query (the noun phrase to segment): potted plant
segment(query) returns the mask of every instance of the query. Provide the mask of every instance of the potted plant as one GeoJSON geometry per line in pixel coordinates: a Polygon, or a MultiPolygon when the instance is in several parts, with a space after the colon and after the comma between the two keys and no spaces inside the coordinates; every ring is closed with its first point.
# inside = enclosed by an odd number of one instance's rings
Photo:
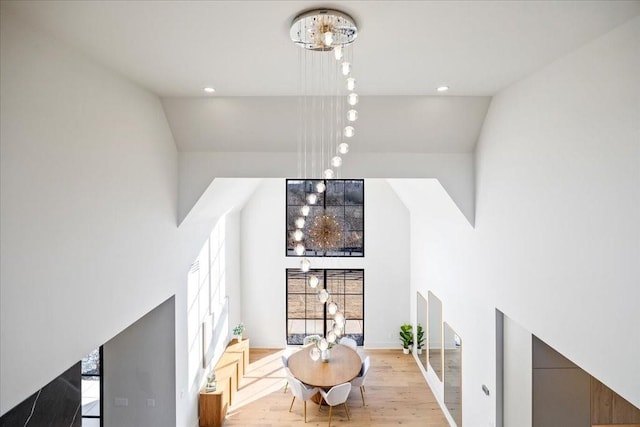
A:
{"type": "Polygon", "coordinates": [[[424,330],[421,324],[417,324],[416,342],[417,350],[418,354],[422,354],[422,350],[424,345],[424,330]]]}
{"type": "Polygon", "coordinates": [[[244,323],[240,323],[234,327],[232,333],[237,339],[239,343],[242,339],[242,337],[244,330],[245,332],[245,326],[242,324],[244,323]]]}
{"type": "Polygon", "coordinates": [[[411,324],[405,324],[401,325],[400,329],[400,333],[399,333],[403,348],[403,354],[409,354],[410,349],[413,344],[413,328],[411,324]]]}

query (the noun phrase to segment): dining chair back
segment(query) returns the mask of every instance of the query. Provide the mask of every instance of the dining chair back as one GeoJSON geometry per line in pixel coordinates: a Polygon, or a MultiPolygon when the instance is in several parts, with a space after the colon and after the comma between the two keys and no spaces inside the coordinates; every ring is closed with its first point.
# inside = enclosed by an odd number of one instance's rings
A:
{"type": "Polygon", "coordinates": [[[362,399],[363,403],[363,406],[365,406],[365,400],[364,395],[365,389],[364,385],[370,366],[370,358],[368,355],[363,361],[361,370],[358,376],[350,382],[353,387],[359,387],[360,389],[362,399]]]}
{"type": "Polygon", "coordinates": [[[341,338],[339,343],[343,345],[347,346],[353,349],[353,350],[357,350],[357,342],[353,339],[348,337],[344,337],[342,338],[341,338]]]}
{"type": "Polygon", "coordinates": [[[304,419],[306,424],[306,401],[316,394],[320,391],[317,387],[310,387],[304,384],[296,378],[292,374],[288,367],[284,367],[293,397],[290,407],[289,412],[291,412],[294,402],[296,398],[303,401],[304,411],[304,419]]]}
{"type": "MultiPolygon", "coordinates": [[[[288,368],[288,356],[284,354],[281,357],[282,363],[284,368],[288,368]]],[[[285,380],[285,384],[284,391],[286,393],[288,386],[289,383],[288,380],[285,380]]]]}
{"type": "MultiPolygon", "coordinates": [[[[342,383],[344,384],[337,385],[326,391],[319,389],[324,401],[329,405],[329,427],[331,426],[332,412],[332,407],[339,405],[343,405],[348,418],[350,421],[350,416],[346,402],[348,398],[349,394],[351,390],[351,383],[342,383]]],[[[322,407],[322,401],[321,403],[319,409],[322,407]]]]}
{"type": "Polygon", "coordinates": [[[304,337],[303,341],[303,345],[307,345],[313,342],[317,342],[318,341],[322,338],[320,335],[315,334],[313,335],[309,335],[304,337]]]}

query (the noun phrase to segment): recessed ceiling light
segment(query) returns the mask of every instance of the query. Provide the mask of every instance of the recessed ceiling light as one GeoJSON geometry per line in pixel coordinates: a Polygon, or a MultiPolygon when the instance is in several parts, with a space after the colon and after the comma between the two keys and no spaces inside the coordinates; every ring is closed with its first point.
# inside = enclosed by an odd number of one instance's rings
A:
{"type": "Polygon", "coordinates": [[[210,94],[215,92],[215,89],[212,87],[206,87],[202,90],[205,90],[203,91],[210,94]]]}
{"type": "Polygon", "coordinates": [[[440,92],[445,92],[449,90],[449,87],[447,86],[441,86],[437,88],[437,91],[440,92]]]}

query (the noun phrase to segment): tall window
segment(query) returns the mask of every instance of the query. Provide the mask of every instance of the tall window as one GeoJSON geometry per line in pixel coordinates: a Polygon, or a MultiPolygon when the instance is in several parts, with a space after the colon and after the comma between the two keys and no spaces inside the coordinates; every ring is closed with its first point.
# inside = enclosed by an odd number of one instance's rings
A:
{"type": "Polygon", "coordinates": [[[102,418],[103,408],[102,404],[103,386],[103,380],[102,347],[94,350],[81,360],[81,389],[82,411],[82,427],[98,427],[102,426],[102,418]]]}
{"type": "Polygon", "coordinates": [[[319,256],[342,257],[364,257],[364,180],[360,179],[346,180],[294,180],[290,179],[286,181],[287,202],[286,211],[287,225],[286,256],[298,256],[294,250],[295,242],[293,235],[296,228],[296,219],[303,217],[301,210],[304,205],[309,206],[309,213],[305,219],[305,224],[302,229],[304,234],[304,242],[306,250],[304,256],[311,257],[319,256]],[[327,250],[317,246],[308,238],[310,229],[313,225],[315,220],[323,214],[336,219],[341,230],[341,237],[338,246],[327,250]],[[316,187],[320,183],[325,184],[326,188],[324,192],[318,193],[316,187]],[[313,204],[308,202],[311,195],[317,196],[317,201],[313,204]]]}
{"type": "Polygon", "coordinates": [[[226,215],[223,215],[216,224],[196,259],[191,266],[187,279],[187,320],[188,358],[188,377],[190,385],[198,380],[211,359],[223,352],[228,329],[228,302],[226,286],[226,215]]]}
{"type": "Polygon", "coordinates": [[[327,313],[326,304],[322,304],[317,297],[317,291],[325,287],[331,295],[331,301],[336,302],[346,318],[344,334],[356,340],[359,346],[364,344],[364,269],[317,269],[304,273],[299,269],[287,269],[287,345],[302,344],[304,336],[314,334],[326,335],[327,331],[333,327],[333,317],[327,313]],[[315,289],[308,286],[308,278],[312,275],[318,277],[321,281],[315,289]]]}

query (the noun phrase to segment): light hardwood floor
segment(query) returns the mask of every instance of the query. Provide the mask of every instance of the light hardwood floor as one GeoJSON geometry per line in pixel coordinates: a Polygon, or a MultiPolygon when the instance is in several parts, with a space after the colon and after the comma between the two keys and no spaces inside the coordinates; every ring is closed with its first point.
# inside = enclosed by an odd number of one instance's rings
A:
{"type": "MultiPolygon", "coordinates": [[[[367,406],[363,407],[359,389],[353,389],[347,402],[351,417],[349,422],[342,407],[334,408],[332,426],[365,427],[398,425],[428,427],[449,425],[411,355],[404,355],[401,350],[371,350],[362,352],[371,356],[371,368],[365,384],[365,398],[367,406]]],[[[291,413],[288,413],[292,398],[290,391],[284,392],[285,379],[281,361],[282,349],[252,349],[249,369],[241,383],[233,405],[228,412],[225,426],[287,427],[304,425],[303,412],[303,403],[296,400],[291,413]]],[[[326,426],[328,422],[328,408],[324,407],[318,413],[318,406],[311,402],[307,402],[307,426],[326,426]]]]}

